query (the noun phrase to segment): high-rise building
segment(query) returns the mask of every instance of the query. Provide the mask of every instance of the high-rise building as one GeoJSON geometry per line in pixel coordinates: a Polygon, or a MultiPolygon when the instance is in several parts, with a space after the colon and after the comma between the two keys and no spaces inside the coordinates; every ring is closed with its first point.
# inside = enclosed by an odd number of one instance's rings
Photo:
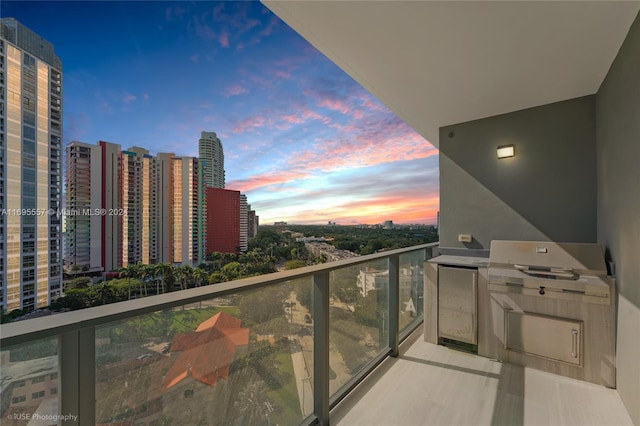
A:
{"type": "Polygon", "coordinates": [[[52,298],[60,294],[62,277],[62,218],[47,212],[61,208],[62,63],[55,53],[53,45],[12,18],[1,18],[0,23],[0,210],[0,305],[8,311],[20,308],[26,312],[49,305],[52,298]]]}
{"type": "Polygon", "coordinates": [[[172,259],[174,242],[173,215],[174,193],[174,185],[173,162],[174,154],[170,153],[158,153],[157,157],[158,169],[158,197],[159,211],[158,220],[159,218],[158,255],[159,263],[171,263],[172,259]]]}
{"type": "Polygon", "coordinates": [[[206,221],[206,255],[213,252],[236,253],[240,251],[240,192],[236,191],[218,188],[212,188],[206,187],[205,192],[206,204],[207,208],[206,221]]]}
{"type": "Polygon", "coordinates": [[[136,147],[132,147],[128,149],[128,153],[135,153],[138,159],[140,180],[139,204],[140,214],[140,261],[144,264],[152,264],[160,262],[161,209],[160,198],[160,160],[156,157],[151,156],[147,149],[136,147]]]}
{"type": "Polygon", "coordinates": [[[96,210],[101,208],[102,159],[100,146],[74,141],[66,146],[65,208],[66,214],[62,217],[65,222],[63,266],[65,273],[73,275],[78,273],[102,271],[102,241],[101,225],[102,219],[100,215],[95,214],[96,210]]]}
{"type": "Polygon", "coordinates": [[[101,204],[100,208],[106,212],[101,217],[102,251],[102,264],[105,272],[116,271],[122,267],[122,249],[123,247],[121,235],[122,229],[122,216],[111,214],[106,214],[107,212],[122,208],[121,199],[122,188],[121,181],[122,170],[121,145],[103,141],[99,141],[99,145],[101,149],[102,172],[101,187],[101,204]]]}
{"type": "Polygon", "coordinates": [[[141,158],[135,152],[129,151],[122,151],[121,156],[122,165],[121,182],[121,195],[120,206],[118,210],[108,211],[109,215],[115,216],[120,218],[122,227],[122,249],[121,256],[123,268],[141,262],[142,255],[142,169],[141,158]]]}
{"type": "Polygon", "coordinates": [[[224,152],[222,144],[215,132],[208,132],[202,131],[199,141],[199,160],[202,162],[204,178],[204,185],[213,188],[225,188],[224,152]]]}
{"type": "Polygon", "coordinates": [[[173,216],[172,220],[173,226],[173,244],[172,263],[196,265],[204,261],[205,241],[205,216],[204,211],[205,207],[202,180],[202,170],[198,158],[188,157],[173,157],[173,216]]]}
{"type": "Polygon", "coordinates": [[[240,251],[244,252],[248,250],[248,242],[249,238],[248,231],[248,209],[247,196],[244,194],[240,194],[240,251]]]}
{"type": "Polygon", "coordinates": [[[248,205],[248,239],[250,240],[256,237],[258,229],[259,223],[259,216],[257,215],[255,210],[252,210],[250,205],[248,205]]]}
{"type": "Polygon", "coordinates": [[[175,156],[169,153],[160,153],[155,157],[150,155],[148,149],[133,147],[123,151],[118,144],[101,141],[95,146],[73,141],[67,148],[67,213],[65,221],[68,232],[66,237],[65,268],[69,273],[100,270],[95,266],[108,273],[138,263],[147,264],[164,263],[197,265],[204,260],[205,248],[205,203],[202,182],[202,169],[197,158],[175,156]],[[91,217],[85,217],[82,213],[91,209],[91,217]]]}

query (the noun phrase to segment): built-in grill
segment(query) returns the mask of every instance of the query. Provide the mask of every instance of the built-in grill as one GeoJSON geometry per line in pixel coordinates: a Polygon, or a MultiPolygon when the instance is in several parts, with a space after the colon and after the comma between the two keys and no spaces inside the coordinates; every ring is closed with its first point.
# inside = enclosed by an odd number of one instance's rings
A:
{"type": "Polygon", "coordinates": [[[611,288],[607,274],[602,246],[594,244],[517,241],[492,241],[491,245],[489,269],[489,283],[492,290],[500,290],[499,286],[509,286],[516,291],[520,288],[521,294],[546,296],[560,299],[610,305],[611,301],[611,288]]]}
{"type": "Polygon", "coordinates": [[[493,355],[503,360],[610,386],[615,386],[615,297],[614,280],[607,276],[603,247],[595,244],[518,241],[496,241],[491,242],[488,277],[493,334],[501,347],[496,349],[493,355]]]}

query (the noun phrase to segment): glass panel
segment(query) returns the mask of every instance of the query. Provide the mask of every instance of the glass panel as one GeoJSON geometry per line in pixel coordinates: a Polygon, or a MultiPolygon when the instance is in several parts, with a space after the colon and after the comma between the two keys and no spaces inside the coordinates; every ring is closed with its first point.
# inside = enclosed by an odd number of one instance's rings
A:
{"type": "Polygon", "coordinates": [[[388,259],[384,259],[337,270],[330,273],[330,379],[330,395],[335,393],[388,345],[388,283],[388,259]]]}
{"type": "Polygon", "coordinates": [[[0,387],[2,394],[1,414],[2,424],[26,425],[31,421],[46,421],[41,424],[55,424],[59,413],[58,389],[59,385],[58,380],[59,372],[57,338],[39,340],[17,346],[3,347],[1,355],[1,383],[0,387]]]}
{"type": "Polygon", "coordinates": [[[294,301],[294,310],[289,305],[296,293],[311,290],[311,279],[291,282],[149,314],[103,326],[96,330],[96,423],[126,422],[131,424],[194,425],[242,425],[297,424],[302,421],[301,401],[313,408],[313,397],[310,388],[301,385],[312,382],[300,353],[313,353],[312,341],[300,341],[308,336],[299,322],[298,304],[294,301]]]}
{"type": "Polygon", "coordinates": [[[299,409],[302,413],[303,418],[312,414],[314,405],[313,390],[313,363],[314,341],[312,313],[312,296],[313,290],[311,277],[292,281],[292,290],[284,304],[286,313],[290,326],[289,337],[291,358],[295,379],[295,389],[297,393],[299,404],[299,409]]]}
{"type": "Polygon", "coordinates": [[[424,279],[424,262],[425,254],[423,250],[400,255],[399,264],[399,310],[400,314],[399,321],[399,330],[401,334],[412,325],[422,319],[424,306],[423,291],[424,287],[423,283],[424,279]]]}

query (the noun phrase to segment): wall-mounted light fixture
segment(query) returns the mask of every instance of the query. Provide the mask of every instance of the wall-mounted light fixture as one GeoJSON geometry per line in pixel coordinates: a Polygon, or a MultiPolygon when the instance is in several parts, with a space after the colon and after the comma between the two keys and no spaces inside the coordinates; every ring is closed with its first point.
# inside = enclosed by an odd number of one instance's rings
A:
{"type": "Polygon", "coordinates": [[[500,159],[511,157],[515,156],[515,148],[513,144],[509,144],[511,145],[505,145],[497,147],[497,158],[500,159]]]}

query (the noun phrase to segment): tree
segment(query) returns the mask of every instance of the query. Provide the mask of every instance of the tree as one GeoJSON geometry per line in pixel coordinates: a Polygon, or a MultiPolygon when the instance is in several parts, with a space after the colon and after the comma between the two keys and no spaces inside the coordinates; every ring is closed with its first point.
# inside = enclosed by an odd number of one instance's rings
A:
{"type": "Polygon", "coordinates": [[[159,279],[162,275],[162,264],[153,264],[148,266],[150,270],[150,273],[153,278],[154,282],[156,286],[156,295],[161,293],[160,292],[160,279],[159,279]]]}
{"type": "Polygon", "coordinates": [[[330,290],[332,295],[343,303],[352,304],[357,300],[359,293],[355,280],[351,277],[347,278],[343,278],[336,276],[334,279],[330,280],[330,290]]]}
{"type": "Polygon", "coordinates": [[[285,270],[288,270],[295,269],[307,266],[305,261],[300,260],[289,260],[285,262],[285,267],[284,265],[285,270]]]}
{"type": "Polygon", "coordinates": [[[175,282],[174,269],[172,265],[168,263],[161,263],[158,268],[162,277],[162,293],[169,292],[173,291],[175,282]]]}
{"type": "Polygon", "coordinates": [[[242,266],[239,262],[235,261],[227,264],[222,267],[220,273],[224,277],[225,281],[229,281],[234,280],[242,276],[242,270],[243,270],[242,266]]]}
{"type": "Polygon", "coordinates": [[[180,285],[180,290],[184,290],[183,285],[185,277],[185,272],[180,266],[173,268],[173,275],[180,285]]]}
{"type": "Polygon", "coordinates": [[[290,287],[280,285],[258,290],[252,291],[242,296],[238,305],[241,313],[241,317],[257,323],[263,323],[277,317],[284,317],[283,301],[290,292],[290,287]]]}
{"type": "Polygon", "coordinates": [[[202,269],[198,267],[193,270],[193,279],[196,286],[199,287],[204,283],[207,284],[208,282],[209,277],[207,273],[202,269]]]}
{"type": "Polygon", "coordinates": [[[140,269],[138,264],[130,264],[120,270],[120,278],[127,278],[129,283],[128,294],[128,299],[131,300],[131,278],[139,278],[139,269],[140,269]]]}
{"type": "Polygon", "coordinates": [[[207,256],[207,260],[210,262],[213,269],[218,270],[222,267],[222,253],[220,252],[212,252],[207,256]]]}
{"type": "Polygon", "coordinates": [[[128,299],[129,279],[123,279],[117,278],[119,279],[113,279],[103,284],[108,285],[112,289],[115,301],[123,301],[128,299]]]}
{"type": "Polygon", "coordinates": [[[215,284],[219,283],[224,282],[224,278],[220,272],[212,272],[208,277],[208,283],[211,284],[215,284]]]}
{"type": "Polygon", "coordinates": [[[95,287],[95,292],[96,296],[94,304],[103,304],[101,305],[117,302],[117,297],[115,292],[112,286],[107,283],[103,283],[95,287]]]}
{"type": "Polygon", "coordinates": [[[185,288],[189,288],[190,284],[194,283],[193,282],[193,267],[187,264],[180,267],[184,270],[185,288]]]}
{"type": "Polygon", "coordinates": [[[87,277],[77,277],[67,283],[66,282],[65,289],[74,289],[87,288],[91,283],[91,278],[87,277]]]}
{"type": "Polygon", "coordinates": [[[185,264],[174,268],[174,274],[175,278],[179,281],[181,290],[188,288],[188,283],[192,280],[193,268],[189,265],[185,264]]]}
{"type": "Polygon", "coordinates": [[[91,298],[88,289],[72,289],[65,292],[65,296],[61,297],[57,299],[51,304],[50,308],[53,310],[60,310],[64,309],[73,310],[82,309],[91,306],[91,298]]]}
{"type": "Polygon", "coordinates": [[[144,296],[148,296],[147,284],[148,278],[152,278],[154,274],[154,265],[149,265],[139,264],[139,277],[141,280],[140,287],[141,293],[144,293],[144,296]]]}

